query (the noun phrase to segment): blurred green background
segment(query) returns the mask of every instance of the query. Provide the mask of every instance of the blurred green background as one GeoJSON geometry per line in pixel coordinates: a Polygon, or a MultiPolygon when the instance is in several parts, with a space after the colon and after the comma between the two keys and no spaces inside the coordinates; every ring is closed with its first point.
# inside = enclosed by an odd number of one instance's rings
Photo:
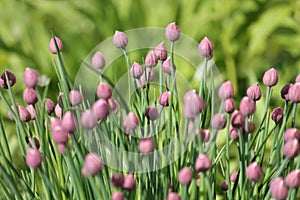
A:
{"type": "MultiPolygon", "coordinates": [[[[235,87],[237,92],[236,98],[243,96],[249,85],[261,80],[264,72],[271,67],[275,67],[280,73],[280,82],[275,91],[277,93],[286,82],[293,82],[300,68],[300,1],[272,0],[241,1],[235,0],[212,0],[208,1],[188,0],[147,0],[46,0],[0,0],[0,70],[9,69],[16,74],[18,82],[14,89],[15,94],[19,97],[18,103],[22,104],[22,93],[24,89],[22,82],[22,73],[26,67],[34,68],[41,74],[45,74],[51,78],[51,96],[55,97],[57,89],[57,80],[53,66],[53,56],[49,53],[48,44],[52,31],[63,40],[64,46],[63,55],[70,77],[74,79],[81,62],[96,45],[107,38],[112,36],[115,30],[125,31],[131,29],[141,27],[165,27],[171,22],[176,22],[180,27],[182,32],[199,42],[204,36],[208,36],[213,42],[215,47],[214,60],[225,79],[231,80],[235,87]]],[[[0,104],[1,115],[6,117],[7,110],[0,104]]]]}

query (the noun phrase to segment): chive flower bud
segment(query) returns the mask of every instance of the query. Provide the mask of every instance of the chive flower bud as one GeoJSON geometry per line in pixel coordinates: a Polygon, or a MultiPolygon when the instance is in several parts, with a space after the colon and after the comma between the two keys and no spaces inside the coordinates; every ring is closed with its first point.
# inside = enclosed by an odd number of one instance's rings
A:
{"type": "Polygon", "coordinates": [[[214,47],[212,42],[206,37],[204,37],[199,44],[198,49],[200,56],[204,58],[207,58],[208,60],[212,58],[213,56],[213,51],[214,47]]]}
{"type": "Polygon", "coordinates": [[[267,86],[270,87],[275,86],[278,82],[278,72],[273,68],[272,68],[268,70],[264,73],[263,79],[263,83],[267,86]]]}
{"type": "Polygon", "coordinates": [[[23,76],[23,81],[26,87],[29,88],[35,88],[37,85],[39,80],[39,76],[37,72],[34,70],[30,68],[26,68],[24,73],[23,76]]]}
{"type": "Polygon", "coordinates": [[[165,35],[168,40],[172,42],[179,40],[181,35],[180,29],[176,24],[174,21],[173,23],[171,23],[167,26],[165,31],[165,35]]]}

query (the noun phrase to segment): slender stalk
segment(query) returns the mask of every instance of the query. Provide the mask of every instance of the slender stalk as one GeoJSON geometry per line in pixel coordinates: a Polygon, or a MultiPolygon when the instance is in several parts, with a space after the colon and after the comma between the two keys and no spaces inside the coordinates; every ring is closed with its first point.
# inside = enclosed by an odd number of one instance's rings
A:
{"type": "Polygon", "coordinates": [[[225,177],[228,188],[227,196],[229,200],[233,199],[232,198],[232,192],[230,178],[230,160],[229,149],[230,133],[230,114],[227,114],[227,118],[226,133],[226,148],[225,146],[226,152],[225,158],[226,160],[226,168],[225,177]]]}

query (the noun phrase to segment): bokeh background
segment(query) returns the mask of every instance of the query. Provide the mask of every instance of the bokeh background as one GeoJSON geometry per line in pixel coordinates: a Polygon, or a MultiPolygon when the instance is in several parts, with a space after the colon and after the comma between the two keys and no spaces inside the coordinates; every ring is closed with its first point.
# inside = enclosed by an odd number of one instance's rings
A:
{"type": "MultiPolygon", "coordinates": [[[[278,94],[282,86],[288,82],[293,82],[300,68],[300,1],[294,0],[289,1],[283,0],[249,0],[242,1],[234,0],[110,0],[0,0],[0,71],[7,69],[15,73],[18,81],[14,89],[18,104],[23,104],[22,95],[24,88],[22,84],[22,74],[26,67],[34,68],[41,74],[46,74],[51,80],[49,96],[53,98],[57,97],[57,80],[53,66],[53,58],[48,49],[48,44],[52,31],[63,40],[64,45],[63,56],[70,78],[74,79],[81,62],[96,45],[114,34],[115,30],[125,31],[131,29],[142,27],[165,27],[171,22],[176,22],[180,27],[182,32],[198,42],[205,36],[209,37],[215,46],[214,61],[225,79],[229,79],[235,87],[237,101],[244,95],[248,86],[256,82],[260,82],[264,72],[271,67],[275,67],[280,72],[280,82],[273,92],[277,94],[273,101],[273,105],[281,101],[278,94]]],[[[0,102],[0,114],[7,123],[7,110],[0,102]]],[[[13,132],[13,125],[12,129],[8,128],[8,132],[13,132]]],[[[116,72],[122,73],[122,70],[116,72]]]]}

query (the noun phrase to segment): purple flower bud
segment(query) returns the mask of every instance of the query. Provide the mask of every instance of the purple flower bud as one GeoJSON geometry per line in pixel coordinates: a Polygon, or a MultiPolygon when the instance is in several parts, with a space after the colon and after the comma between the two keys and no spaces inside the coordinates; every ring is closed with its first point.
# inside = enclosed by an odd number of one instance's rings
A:
{"type": "Polygon", "coordinates": [[[54,142],[59,143],[66,143],[68,140],[68,132],[61,127],[63,126],[58,125],[54,127],[52,131],[52,137],[54,142]]]}
{"type": "Polygon", "coordinates": [[[288,95],[288,99],[295,103],[299,103],[300,101],[300,83],[296,83],[294,84],[289,88],[288,95]]]}
{"type": "Polygon", "coordinates": [[[34,70],[30,68],[26,68],[24,73],[23,78],[24,83],[27,88],[35,88],[38,83],[39,77],[38,73],[34,70]]]}
{"type": "Polygon", "coordinates": [[[154,144],[155,145],[152,138],[142,138],[139,143],[139,151],[143,154],[147,154],[153,152],[154,148],[154,144]]]}
{"type": "Polygon", "coordinates": [[[165,35],[168,40],[172,42],[173,42],[180,39],[181,34],[180,31],[179,27],[177,26],[175,22],[171,23],[166,27],[166,30],[165,35]]]}
{"type": "Polygon", "coordinates": [[[259,88],[258,83],[256,83],[254,84],[247,89],[247,96],[254,101],[256,101],[260,100],[260,99],[262,95],[260,87],[259,88]]]}
{"type": "MultiPolygon", "coordinates": [[[[168,57],[163,63],[163,72],[169,75],[172,75],[172,69],[170,57],[168,57]]],[[[174,68],[173,69],[175,74],[176,70],[176,66],[175,64],[173,66],[174,68]]]]}
{"type": "Polygon", "coordinates": [[[291,188],[298,188],[300,185],[300,170],[297,169],[292,171],[286,176],[285,181],[286,185],[290,187],[291,188]]]}
{"type": "Polygon", "coordinates": [[[282,108],[278,107],[274,109],[271,114],[271,119],[276,123],[280,122],[283,117],[284,112],[282,108]]]}
{"type": "Polygon", "coordinates": [[[139,123],[139,121],[137,117],[133,112],[129,112],[125,118],[123,124],[125,131],[126,134],[129,134],[134,131],[137,127],[139,123]]]}
{"type": "Polygon", "coordinates": [[[157,107],[153,106],[150,106],[146,109],[145,114],[145,115],[148,119],[153,121],[157,119],[159,114],[158,111],[157,107]]]}
{"type": "Polygon", "coordinates": [[[95,153],[90,153],[85,156],[84,167],[87,171],[88,174],[93,176],[94,175],[95,175],[100,172],[103,166],[103,164],[99,156],[95,153]]]}
{"type": "Polygon", "coordinates": [[[40,167],[43,159],[41,154],[39,150],[35,148],[29,148],[26,155],[26,162],[27,166],[29,166],[31,168],[35,169],[40,167]]]}
{"type": "Polygon", "coordinates": [[[205,172],[210,169],[212,165],[211,162],[210,158],[205,154],[200,154],[197,158],[195,162],[195,169],[200,172],[205,172]]]}
{"type": "Polygon", "coordinates": [[[62,119],[61,124],[62,128],[68,132],[71,133],[69,132],[74,132],[76,130],[77,126],[77,120],[75,116],[69,111],[65,113],[62,119]]]}
{"type": "Polygon", "coordinates": [[[26,108],[22,106],[18,106],[18,110],[20,119],[22,122],[29,122],[31,120],[31,116],[27,109],[26,108]]]}
{"type": "Polygon", "coordinates": [[[92,60],[92,64],[94,68],[99,69],[103,69],[105,65],[105,59],[102,53],[98,51],[93,55],[92,60]]]}
{"type": "Polygon", "coordinates": [[[14,74],[7,70],[5,70],[0,77],[0,87],[5,89],[9,89],[8,88],[6,77],[8,78],[8,82],[11,88],[16,82],[16,78],[14,74]]]}
{"type": "Polygon", "coordinates": [[[36,90],[32,88],[26,88],[24,91],[23,95],[23,99],[24,101],[27,105],[34,104],[38,101],[37,94],[36,95],[36,90]]]}
{"type": "Polygon", "coordinates": [[[192,119],[196,118],[205,107],[205,103],[204,102],[198,95],[195,90],[189,90],[184,96],[184,106],[183,113],[185,118],[192,119]]]}
{"type": "Polygon", "coordinates": [[[229,114],[233,112],[235,109],[235,104],[233,98],[229,98],[225,100],[224,99],[223,108],[224,112],[229,113],[229,114]]]}
{"type": "Polygon", "coordinates": [[[167,200],[181,200],[181,199],[180,195],[174,192],[172,192],[168,193],[168,195],[167,200]]]}
{"type": "Polygon", "coordinates": [[[112,98],[110,98],[107,100],[109,105],[110,109],[112,109],[115,114],[118,114],[119,110],[119,106],[117,101],[111,97],[112,98]]]}
{"type": "Polygon", "coordinates": [[[178,174],[178,182],[184,185],[186,185],[190,184],[190,181],[191,183],[193,177],[193,173],[191,169],[187,167],[185,167],[181,169],[178,174]]]}
{"type": "Polygon", "coordinates": [[[59,104],[56,104],[55,109],[55,113],[56,117],[61,118],[62,116],[62,109],[59,104]]]}
{"type": "Polygon", "coordinates": [[[98,86],[97,89],[97,95],[99,99],[103,99],[107,100],[108,99],[112,96],[112,92],[109,86],[105,83],[101,82],[98,86]]]}
{"type": "Polygon", "coordinates": [[[281,178],[283,177],[278,177],[274,179],[270,184],[270,186],[271,196],[276,199],[286,199],[288,196],[288,190],[285,184],[283,179],[281,178]]]}
{"type": "Polygon", "coordinates": [[[146,67],[150,67],[151,68],[156,66],[158,62],[157,58],[154,53],[154,51],[150,51],[150,53],[149,51],[145,59],[145,65],[146,67]]]}
{"type": "Polygon", "coordinates": [[[40,148],[40,144],[39,140],[35,137],[31,137],[33,138],[29,138],[28,141],[28,145],[25,146],[28,148],[32,148],[39,149],[40,148]]]}
{"type": "Polygon", "coordinates": [[[82,100],[83,100],[83,96],[82,95],[79,91],[75,90],[71,90],[69,94],[69,100],[72,106],[76,106],[80,104],[81,104],[82,100]]]}
{"type": "Polygon", "coordinates": [[[248,116],[254,114],[254,113],[256,109],[256,105],[254,101],[248,97],[243,97],[243,98],[240,103],[239,107],[241,112],[244,116],[248,116]]]}
{"type": "Polygon", "coordinates": [[[287,101],[291,100],[289,98],[289,94],[288,96],[289,92],[290,87],[294,84],[289,83],[285,85],[281,90],[281,98],[286,100],[287,101]]]}
{"type": "Polygon", "coordinates": [[[237,110],[233,112],[231,119],[231,123],[232,127],[236,128],[240,128],[244,126],[245,122],[245,119],[244,115],[239,111],[237,110]]]}
{"type": "Polygon", "coordinates": [[[125,33],[119,31],[115,31],[115,33],[113,37],[113,43],[116,48],[120,48],[124,49],[126,47],[128,43],[128,39],[125,33]]]}
{"type": "Polygon", "coordinates": [[[298,129],[294,128],[290,128],[286,130],[284,134],[284,139],[286,143],[287,141],[295,139],[300,140],[300,131],[299,133],[298,129]]]}
{"type": "Polygon", "coordinates": [[[167,57],[167,51],[165,47],[164,42],[162,42],[156,46],[154,50],[154,53],[157,58],[162,61],[166,59],[167,57]]]}
{"type": "Polygon", "coordinates": [[[31,120],[35,120],[35,109],[33,105],[28,105],[26,108],[30,115],[31,120]]]}
{"type": "Polygon", "coordinates": [[[236,172],[232,172],[230,176],[230,180],[231,182],[235,182],[237,179],[237,173],[236,172]]]}
{"type": "Polygon", "coordinates": [[[278,73],[274,68],[270,68],[272,69],[267,70],[264,75],[263,78],[263,82],[266,86],[271,87],[276,85],[278,81],[278,73]]]}
{"type": "Polygon", "coordinates": [[[53,131],[56,126],[61,126],[61,120],[57,119],[59,118],[51,117],[50,120],[50,131],[53,131]]]}
{"type": "Polygon", "coordinates": [[[165,91],[167,92],[163,92],[160,96],[158,100],[159,104],[164,107],[169,105],[170,98],[171,92],[169,91],[165,91]]]}
{"type": "Polygon", "coordinates": [[[289,139],[291,140],[287,140],[284,146],[284,147],[283,151],[285,156],[289,158],[293,158],[297,156],[299,153],[300,148],[299,143],[300,142],[296,139],[289,139]]]}
{"type": "Polygon", "coordinates": [[[45,100],[46,108],[47,112],[49,115],[54,112],[55,108],[55,104],[51,99],[47,98],[45,100]]]}
{"type": "Polygon", "coordinates": [[[114,192],[113,192],[112,196],[112,200],[124,200],[124,194],[122,192],[118,191],[114,192]]]}
{"type": "Polygon", "coordinates": [[[201,57],[206,58],[209,60],[210,59],[213,57],[213,51],[214,47],[212,42],[206,37],[204,37],[201,41],[198,47],[198,50],[201,57]]]}
{"type": "Polygon", "coordinates": [[[202,138],[202,142],[208,142],[210,138],[210,133],[209,129],[202,129],[200,130],[202,138]]]}
{"type": "Polygon", "coordinates": [[[98,100],[93,104],[92,109],[95,114],[97,119],[99,120],[103,120],[106,119],[106,118],[109,114],[109,107],[107,103],[104,99],[100,99],[98,100]]]}
{"type": "Polygon", "coordinates": [[[131,174],[127,174],[129,175],[125,176],[123,184],[123,188],[129,190],[133,190],[135,188],[136,184],[136,182],[133,175],[131,174]]]}
{"type": "MultiPolygon", "coordinates": [[[[57,54],[56,46],[53,38],[51,38],[51,40],[49,42],[49,49],[52,54],[57,54]]],[[[63,49],[63,44],[60,38],[56,37],[54,37],[57,44],[58,50],[61,52],[63,49]]]]}
{"type": "Polygon", "coordinates": [[[111,180],[111,184],[115,187],[122,187],[124,182],[124,175],[120,173],[115,173],[117,174],[113,174],[111,180]]]}
{"type": "Polygon", "coordinates": [[[224,115],[220,113],[218,113],[214,115],[211,121],[211,124],[212,128],[213,128],[217,130],[221,130],[221,129],[225,128],[226,124],[226,119],[224,115]]]}
{"type": "Polygon", "coordinates": [[[229,81],[227,81],[223,83],[220,87],[218,91],[218,93],[219,97],[223,100],[225,100],[229,98],[232,98],[234,94],[234,89],[232,83],[229,81]]]}
{"type": "Polygon", "coordinates": [[[227,191],[228,190],[228,186],[226,182],[226,180],[224,180],[221,185],[221,189],[224,191],[227,191]]]}
{"type": "Polygon", "coordinates": [[[233,141],[237,141],[239,138],[239,132],[237,128],[232,127],[230,130],[230,137],[233,141]]]}
{"type": "Polygon", "coordinates": [[[98,123],[98,122],[97,118],[95,114],[92,110],[84,110],[86,111],[82,112],[81,117],[81,123],[83,127],[89,129],[93,129],[98,123]]]}
{"type": "Polygon", "coordinates": [[[138,79],[142,76],[144,71],[143,70],[142,66],[138,63],[136,62],[134,62],[130,70],[130,73],[133,78],[138,79]]]}
{"type": "Polygon", "coordinates": [[[251,163],[247,168],[246,170],[246,174],[247,178],[251,181],[249,182],[258,182],[258,181],[261,177],[262,176],[262,172],[261,168],[258,164],[257,162],[255,162],[251,163]]]}

